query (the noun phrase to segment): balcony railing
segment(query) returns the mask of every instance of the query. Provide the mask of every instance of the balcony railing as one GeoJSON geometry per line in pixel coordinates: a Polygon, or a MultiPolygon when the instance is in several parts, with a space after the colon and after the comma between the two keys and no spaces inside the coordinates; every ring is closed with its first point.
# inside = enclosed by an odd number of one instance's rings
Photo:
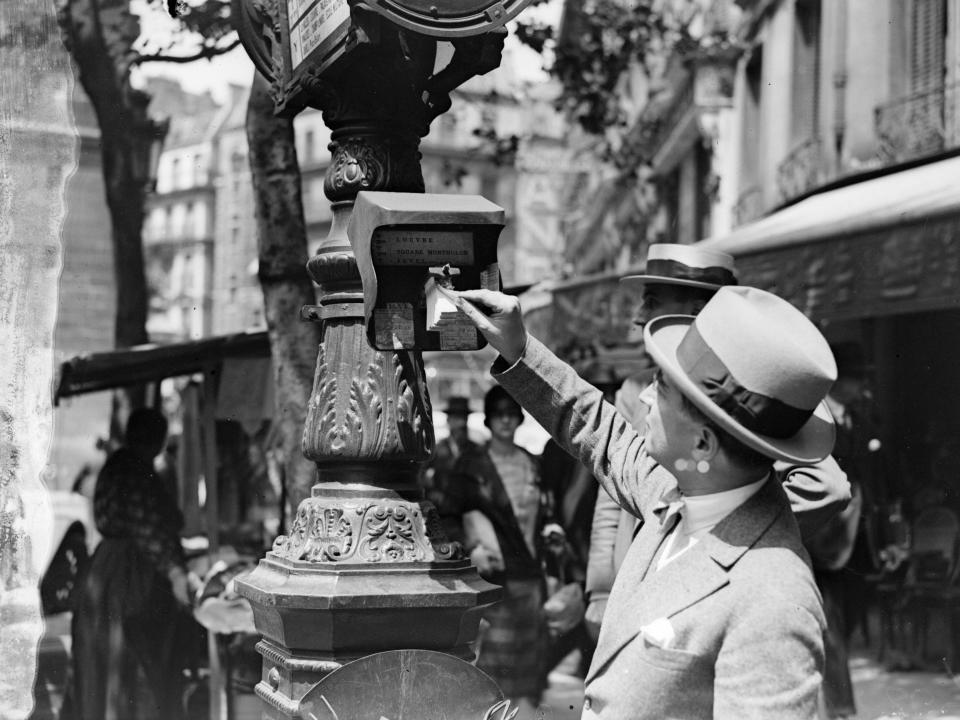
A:
{"type": "Polygon", "coordinates": [[[958,126],[957,107],[960,85],[954,84],[918,93],[878,106],[875,110],[875,127],[880,146],[881,156],[884,162],[893,163],[911,160],[934,154],[960,146],[960,130],[958,126]]]}
{"type": "Polygon", "coordinates": [[[815,188],[824,182],[824,165],[823,161],[822,144],[819,138],[812,138],[795,147],[780,164],[777,170],[777,184],[781,202],[787,202],[815,188]]]}

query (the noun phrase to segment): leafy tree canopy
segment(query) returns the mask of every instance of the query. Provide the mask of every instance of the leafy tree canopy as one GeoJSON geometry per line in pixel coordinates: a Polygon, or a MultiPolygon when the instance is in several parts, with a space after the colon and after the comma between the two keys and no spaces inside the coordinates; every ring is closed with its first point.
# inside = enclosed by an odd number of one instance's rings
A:
{"type": "Polygon", "coordinates": [[[561,82],[562,90],[556,106],[589,134],[598,137],[604,157],[620,166],[636,159],[637,136],[649,132],[634,126],[638,119],[635,105],[625,102],[623,87],[631,71],[638,71],[653,81],[663,74],[666,59],[672,55],[714,50],[731,45],[732,37],[727,25],[728,3],[697,0],[567,0],[560,32],[543,22],[519,22],[516,35],[519,39],[546,58],[553,56],[546,69],[561,82]]]}

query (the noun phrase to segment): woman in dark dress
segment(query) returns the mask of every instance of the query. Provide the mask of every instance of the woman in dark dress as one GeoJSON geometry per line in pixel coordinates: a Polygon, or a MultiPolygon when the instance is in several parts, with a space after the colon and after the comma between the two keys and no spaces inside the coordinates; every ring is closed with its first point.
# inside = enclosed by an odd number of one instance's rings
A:
{"type": "Polygon", "coordinates": [[[142,409],[132,412],[126,430],[126,443],[107,460],[98,476],[94,499],[95,523],[102,537],[79,591],[73,618],[74,704],[79,720],[157,718],[176,720],[183,717],[182,696],[181,648],[177,648],[180,608],[190,605],[187,576],[179,535],[184,522],[178,506],[154,472],[153,460],[163,447],[168,423],[156,410],[142,409]]]}

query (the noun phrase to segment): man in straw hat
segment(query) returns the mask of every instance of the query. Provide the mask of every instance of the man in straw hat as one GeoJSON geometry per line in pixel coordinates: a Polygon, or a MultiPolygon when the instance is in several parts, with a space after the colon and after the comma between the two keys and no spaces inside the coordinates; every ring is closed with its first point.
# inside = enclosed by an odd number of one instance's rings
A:
{"type": "MultiPolygon", "coordinates": [[[[648,322],[662,315],[697,315],[720,287],[737,284],[733,257],[726,253],[683,244],[659,243],[650,245],[643,274],[623,276],[621,283],[642,298],[633,325],[641,331],[648,322]]],[[[596,638],[615,577],[642,522],[605,493],[599,492],[594,508],[586,582],[587,597],[586,624],[592,635],[596,638]]],[[[849,482],[832,458],[814,467],[791,467],[784,464],[777,468],[804,537],[809,537],[840,511],[850,498],[849,482]]],[[[641,430],[649,408],[649,387],[655,368],[648,368],[626,379],[616,394],[615,406],[631,423],[635,429],[641,430]]]]}
{"type": "Polygon", "coordinates": [[[626,558],[612,590],[596,652],[586,682],[583,718],[815,718],[823,663],[824,613],[790,504],[772,469],[775,460],[808,465],[828,456],[834,441],[834,423],[822,401],[836,377],[836,365],[826,340],[798,310],[777,296],[754,288],[723,287],[696,316],[663,316],[647,324],[643,333],[647,349],[659,369],[652,405],[642,436],[592,387],[524,330],[517,298],[480,289],[459,293],[458,304],[501,354],[493,366],[494,377],[569,451],[590,467],[606,491],[645,522],[626,558]]]}

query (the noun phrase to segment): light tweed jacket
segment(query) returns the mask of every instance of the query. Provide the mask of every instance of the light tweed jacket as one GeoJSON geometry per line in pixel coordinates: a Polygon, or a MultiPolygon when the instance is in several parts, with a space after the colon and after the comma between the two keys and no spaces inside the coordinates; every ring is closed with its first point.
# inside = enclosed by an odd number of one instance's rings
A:
{"type": "Polygon", "coordinates": [[[650,720],[715,718],[781,720],[816,718],[823,659],[822,638],[825,622],[819,597],[793,514],[780,483],[771,482],[721,522],[696,545],[659,571],[649,572],[652,560],[669,527],[661,527],[660,498],[677,483],[645,453],[643,437],[592,387],[531,337],[522,359],[507,369],[501,358],[494,366],[494,376],[564,447],[591,468],[605,490],[623,506],[646,521],[630,549],[611,592],[597,648],[586,681],[585,718],[650,720]],[[641,628],[666,618],[676,637],[667,649],[641,635],[641,628]]]}

